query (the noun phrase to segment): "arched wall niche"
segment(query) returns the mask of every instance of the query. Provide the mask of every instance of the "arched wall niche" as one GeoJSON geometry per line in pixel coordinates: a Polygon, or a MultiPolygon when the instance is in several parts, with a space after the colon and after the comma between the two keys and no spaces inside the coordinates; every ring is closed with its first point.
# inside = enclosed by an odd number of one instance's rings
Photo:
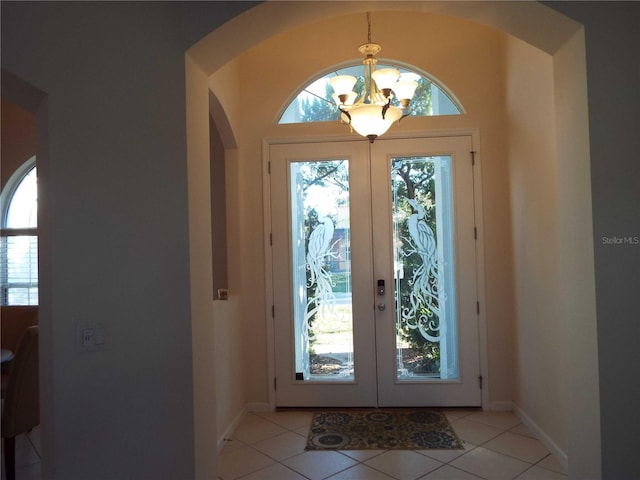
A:
{"type": "MultiPolygon", "coordinates": [[[[206,37],[187,52],[187,116],[195,124],[203,123],[204,111],[194,103],[208,101],[207,94],[210,89],[219,99],[237,142],[233,155],[238,162],[231,180],[232,187],[244,191],[232,203],[238,205],[236,222],[238,238],[254,237],[262,229],[251,212],[262,200],[262,183],[256,180],[255,169],[260,166],[261,138],[269,135],[306,136],[311,132],[305,126],[294,125],[275,130],[275,117],[284,98],[267,87],[275,84],[268,78],[258,78],[266,88],[256,91],[251,88],[256,79],[246,67],[253,60],[260,62],[261,47],[292,30],[352,14],[364,18],[363,12],[372,11],[374,15],[401,11],[446,16],[483,25],[488,36],[494,36],[500,48],[493,54],[501,59],[505,78],[512,74],[506,67],[509,52],[537,50],[532,54],[545,80],[545,98],[535,115],[540,118],[572,110],[571,104],[558,107],[554,99],[557,89],[566,92],[572,88],[579,93],[572,101],[583,107],[586,103],[586,81],[582,64],[565,67],[567,59],[584,57],[584,39],[579,25],[545,6],[534,2],[509,3],[409,2],[377,3],[343,2],[339,4],[324,2],[266,2],[235,18],[206,37]],[[254,106],[257,115],[238,107],[244,102],[254,106]],[[271,127],[261,119],[270,112],[274,116],[271,127]]],[[[512,324],[505,323],[489,333],[495,344],[507,345],[506,350],[495,358],[489,372],[500,381],[491,385],[491,403],[487,408],[508,409],[525,402],[523,414],[532,416],[549,434],[549,442],[566,466],[568,462],[568,452],[581,433],[570,425],[589,424],[588,429],[599,439],[598,421],[597,378],[591,378],[585,391],[595,396],[588,408],[576,413],[567,410],[564,397],[560,399],[559,413],[549,415],[549,407],[540,399],[529,400],[522,397],[537,387],[519,363],[517,349],[526,341],[521,335],[531,333],[520,328],[532,315],[527,306],[521,307],[517,292],[506,293],[515,301],[512,324]]],[[[578,108],[580,118],[576,128],[580,130],[573,145],[556,145],[561,129],[552,122],[542,126],[554,189],[566,182],[580,182],[580,198],[589,199],[588,182],[588,135],[586,124],[586,108],[578,108]],[[563,154],[574,155],[573,169],[556,169],[553,164],[563,154]]],[[[492,191],[484,187],[491,203],[505,202],[511,206],[516,177],[510,176],[510,155],[518,155],[523,177],[534,155],[522,151],[522,145],[507,142],[492,152],[505,172],[497,184],[505,187],[507,192],[492,191]]],[[[241,245],[236,265],[242,284],[239,294],[254,305],[267,304],[252,265],[264,265],[264,252],[241,245]]],[[[569,361],[558,374],[558,380],[571,378],[577,367],[580,379],[597,370],[597,359],[585,358],[583,350],[594,347],[595,315],[588,304],[585,312],[592,338],[577,349],[568,351],[569,361]]],[[[551,215],[550,224],[555,258],[568,254],[577,260],[593,262],[588,243],[577,254],[566,251],[571,242],[561,241],[572,236],[557,225],[570,214],[571,207],[560,205],[551,215]]],[[[247,384],[235,388],[244,390],[248,405],[258,409],[269,405],[271,370],[255,376],[247,366],[243,372],[247,384]]],[[[194,219],[201,215],[202,204],[198,202],[201,186],[191,180],[202,167],[198,155],[189,153],[190,216],[194,219]]],[[[502,130],[506,138],[513,125],[508,96],[513,95],[505,81],[502,94],[496,94],[504,109],[502,118],[495,116],[489,132],[502,130]]],[[[339,51],[332,50],[335,62],[357,59],[357,45],[362,43],[365,30],[354,25],[353,38],[344,40],[339,51]]],[[[593,442],[591,450],[572,451],[572,463],[585,465],[582,470],[598,471],[600,442],[593,442]]],[[[507,254],[511,256],[510,241],[518,227],[523,226],[518,214],[506,206],[504,229],[492,232],[496,239],[505,236],[509,238],[507,254]]],[[[527,264],[505,265],[503,284],[513,281],[519,290],[522,279],[507,270],[527,270],[527,264]]],[[[471,114],[465,118],[466,126],[478,124],[481,108],[464,98],[460,99],[471,114]]],[[[268,364],[266,348],[252,345],[249,364],[268,364]]],[[[192,319],[195,337],[198,325],[207,322],[205,305],[194,305],[192,319]]],[[[406,55],[391,53],[393,39],[378,38],[374,22],[374,40],[382,44],[390,58],[406,59],[406,55]]],[[[462,124],[446,120],[439,123],[416,123],[413,128],[459,128],[462,124]]],[[[196,241],[204,232],[192,221],[192,257],[196,258],[200,247],[196,241]]],[[[337,125],[314,129],[314,135],[345,134],[337,125]]],[[[444,78],[440,71],[433,71],[457,96],[456,75],[444,78]]],[[[202,147],[204,139],[188,127],[188,144],[202,147]]],[[[560,346],[568,349],[563,332],[571,330],[571,324],[553,326],[561,336],[560,346]]],[[[232,423],[233,408],[228,418],[217,418],[218,434],[232,423]]],[[[253,312],[238,310],[238,321],[251,322],[253,312]]],[[[196,439],[196,470],[199,463],[204,443],[196,439]]],[[[202,395],[196,400],[196,425],[199,417],[198,404],[206,405],[207,399],[202,395]]],[[[310,60],[308,78],[318,71],[319,65],[310,60]]],[[[194,371],[194,384],[207,382],[207,378],[194,371]]],[[[280,79],[288,95],[297,86],[280,79]]],[[[522,202],[534,200],[527,184],[522,202]]],[[[431,71],[426,62],[406,60],[431,71]]],[[[304,57],[301,53],[287,57],[290,62],[304,57]]],[[[192,285],[201,274],[192,268],[192,285]]],[[[510,314],[508,306],[498,314],[505,318],[510,314]]],[[[557,308],[561,312],[572,307],[567,303],[557,308]]],[[[274,69],[285,76],[285,65],[274,69]]],[[[592,235],[588,221],[583,233],[592,235]]],[[[199,356],[198,347],[194,341],[194,358],[199,356]]],[[[538,108],[533,102],[519,107],[538,108]]],[[[217,396],[217,402],[228,402],[223,396],[217,396]]],[[[266,312],[258,312],[264,323],[266,312]]],[[[259,329],[258,338],[268,332],[259,329]]],[[[515,117],[524,118],[520,109],[515,117]]]]}

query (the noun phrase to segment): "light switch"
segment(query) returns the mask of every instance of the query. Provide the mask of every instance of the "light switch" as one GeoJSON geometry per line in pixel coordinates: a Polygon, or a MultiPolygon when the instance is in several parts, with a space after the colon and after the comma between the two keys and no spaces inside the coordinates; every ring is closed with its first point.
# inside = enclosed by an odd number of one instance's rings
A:
{"type": "Polygon", "coordinates": [[[80,331],[82,331],[82,343],[83,347],[88,348],[92,346],[93,345],[94,335],[94,329],[92,328],[84,328],[80,331]]]}
{"type": "Polygon", "coordinates": [[[104,345],[105,343],[105,339],[104,328],[100,327],[99,327],[95,329],[94,336],[94,345],[98,346],[100,345],[104,345]]]}
{"type": "Polygon", "coordinates": [[[100,351],[105,349],[106,341],[106,336],[104,327],[100,324],[96,324],[89,322],[79,322],[77,325],[77,351],[81,353],[100,351]]]}

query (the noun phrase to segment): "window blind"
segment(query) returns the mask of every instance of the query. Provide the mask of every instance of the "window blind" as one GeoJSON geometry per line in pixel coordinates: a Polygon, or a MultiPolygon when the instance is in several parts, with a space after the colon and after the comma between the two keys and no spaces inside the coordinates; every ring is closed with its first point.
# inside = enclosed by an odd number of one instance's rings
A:
{"type": "Polygon", "coordinates": [[[24,229],[13,231],[9,229],[2,231],[0,242],[0,304],[5,305],[38,305],[38,237],[35,229],[24,229]]]}

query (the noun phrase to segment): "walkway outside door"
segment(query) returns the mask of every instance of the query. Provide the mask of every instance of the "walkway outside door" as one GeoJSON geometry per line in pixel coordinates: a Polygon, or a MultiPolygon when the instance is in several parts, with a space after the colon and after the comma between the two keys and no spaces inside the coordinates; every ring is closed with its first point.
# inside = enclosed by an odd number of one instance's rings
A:
{"type": "Polygon", "coordinates": [[[476,281],[472,149],[470,136],[402,139],[321,143],[274,144],[269,147],[271,201],[277,406],[477,406],[481,405],[476,281]]]}

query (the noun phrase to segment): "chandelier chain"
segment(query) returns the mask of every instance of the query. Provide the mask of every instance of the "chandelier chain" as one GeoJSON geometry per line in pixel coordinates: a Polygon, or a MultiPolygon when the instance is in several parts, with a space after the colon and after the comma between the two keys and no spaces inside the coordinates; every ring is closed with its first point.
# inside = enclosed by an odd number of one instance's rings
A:
{"type": "Polygon", "coordinates": [[[371,38],[371,13],[369,12],[367,12],[367,17],[368,33],[367,37],[368,39],[368,43],[372,43],[371,38]]]}

